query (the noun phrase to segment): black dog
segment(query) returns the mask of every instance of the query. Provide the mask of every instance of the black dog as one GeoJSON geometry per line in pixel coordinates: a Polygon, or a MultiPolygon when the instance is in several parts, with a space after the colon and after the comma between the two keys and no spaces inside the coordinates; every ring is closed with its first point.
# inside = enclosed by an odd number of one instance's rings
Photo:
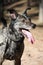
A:
{"type": "Polygon", "coordinates": [[[9,47],[6,47],[4,58],[8,59],[9,60],[15,60],[15,65],[21,65],[21,58],[23,53],[24,47],[24,36],[22,32],[22,30],[25,30],[29,32],[28,28],[29,30],[29,27],[32,27],[30,26],[29,26],[29,22],[28,21],[25,17],[17,13],[15,14],[14,10],[11,10],[10,11],[11,14],[11,11],[14,12],[14,15],[16,19],[12,18],[11,22],[9,26],[9,30],[10,28],[8,37],[9,39],[7,41],[7,46],[9,47]]]}
{"type": "Polygon", "coordinates": [[[29,30],[28,29],[30,29],[31,26],[29,26],[29,23],[28,20],[25,18],[26,17],[18,14],[18,16],[16,17],[16,14],[14,13],[15,15],[14,15],[16,19],[13,18],[11,18],[12,19],[10,24],[9,27],[7,27],[3,29],[0,34],[1,35],[2,41],[0,42],[0,48],[1,48],[0,51],[1,51],[1,53],[3,53],[0,58],[0,65],[2,65],[2,63],[4,59],[8,59],[8,60],[15,60],[15,65],[21,65],[21,57],[22,57],[23,51],[24,50],[24,34],[23,34],[22,30],[28,31],[29,32],[29,30]],[[3,50],[2,47],[3,47],[3,50]],[[4,46],[4,47],[3,46],[4,46]],[[2,49],[2,50],[1,49],[2,49]]]}

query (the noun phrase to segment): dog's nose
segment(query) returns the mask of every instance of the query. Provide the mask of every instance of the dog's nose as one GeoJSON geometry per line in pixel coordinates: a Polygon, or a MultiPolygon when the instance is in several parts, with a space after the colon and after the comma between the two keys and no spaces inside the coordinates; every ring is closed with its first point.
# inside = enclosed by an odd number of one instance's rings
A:
{"type": "Polygon", "coordinates": [[[31,22],[31,26],[33,29],[36,28],[36,24],[32,23],[31,22]]]}

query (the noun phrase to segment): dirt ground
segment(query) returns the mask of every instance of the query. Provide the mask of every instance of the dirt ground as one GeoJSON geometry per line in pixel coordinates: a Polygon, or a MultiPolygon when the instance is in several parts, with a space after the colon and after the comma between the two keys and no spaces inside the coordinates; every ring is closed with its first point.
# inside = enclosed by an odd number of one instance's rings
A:
{"type": "MultiPolygon", "coordinates": [[[[35,39],[35,43],[33,44],[32,44],[29,42],[28,41],[25,37],[24,44],[25,46],[24,51],[24,52],[21,59],[21,65],[43,65],[43,27],[36,27],[36,29],[34,29],[30,30],[33,35],[35,39]]],[[[2,64],[5,65],[13,65],[13,61],[4,60],[6,61],[2,64]]]]}

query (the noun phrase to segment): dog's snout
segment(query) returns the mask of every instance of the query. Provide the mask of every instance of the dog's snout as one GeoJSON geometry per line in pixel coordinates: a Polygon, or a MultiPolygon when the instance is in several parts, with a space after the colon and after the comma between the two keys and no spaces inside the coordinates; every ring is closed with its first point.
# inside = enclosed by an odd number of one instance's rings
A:
{"type": "Polygon", "coordinates": [[[32,23],[31,22],[31,26],[33,29],[36,28],[36,24],[32,23]]]}

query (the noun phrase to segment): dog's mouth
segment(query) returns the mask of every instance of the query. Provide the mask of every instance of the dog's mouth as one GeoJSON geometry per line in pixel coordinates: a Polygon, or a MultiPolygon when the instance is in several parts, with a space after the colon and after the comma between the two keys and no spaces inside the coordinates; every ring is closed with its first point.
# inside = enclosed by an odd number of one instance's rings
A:
{"type": "Polygon", "coordinates": [[[29,41],[33,44],[35,40],[33,36],[29,30],[24,28],[20,28],[20,30],[23,34],[28,40],[29,41]]]}
{"type": "Polygon", "coordinates": [[[24,28],[19,28],[19,29],[22,33],[22,30],[25,30],[29,32],[29,30],[24,28]]]}

